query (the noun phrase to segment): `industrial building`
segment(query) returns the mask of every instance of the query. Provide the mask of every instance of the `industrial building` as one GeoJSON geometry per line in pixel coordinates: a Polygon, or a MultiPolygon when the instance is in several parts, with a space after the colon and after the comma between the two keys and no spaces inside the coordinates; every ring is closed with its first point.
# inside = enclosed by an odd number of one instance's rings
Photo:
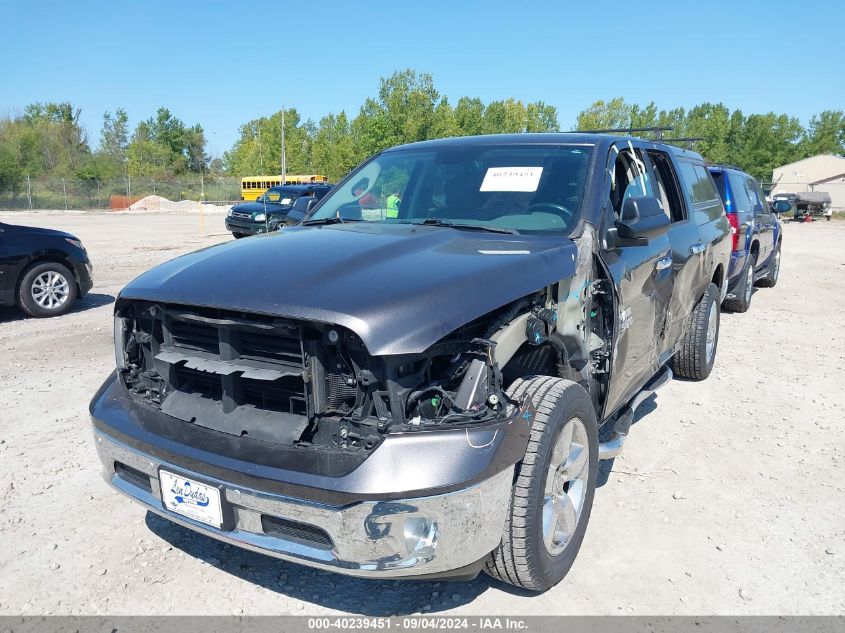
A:
{"type": "Polygon", "coordinates": [[[845,157],[829,154],[820,154],[773,169],[771,195],[781,193],[826,192],[830,195],[832,208],[841,210],[845,209],[845,157]]]}

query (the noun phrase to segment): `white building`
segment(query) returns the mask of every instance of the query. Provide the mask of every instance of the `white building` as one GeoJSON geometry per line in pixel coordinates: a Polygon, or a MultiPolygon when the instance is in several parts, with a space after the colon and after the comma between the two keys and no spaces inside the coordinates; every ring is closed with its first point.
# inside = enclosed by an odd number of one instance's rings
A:
{"type": "Polygon", "coordinates": [[[821,154],[773,169],[772,185],[771,195],[779,193],[798,193],[810,191],[826,192],[830,195],[832,209],[845,209],[845,157],[838,156],[833,154],[821,154]]]}

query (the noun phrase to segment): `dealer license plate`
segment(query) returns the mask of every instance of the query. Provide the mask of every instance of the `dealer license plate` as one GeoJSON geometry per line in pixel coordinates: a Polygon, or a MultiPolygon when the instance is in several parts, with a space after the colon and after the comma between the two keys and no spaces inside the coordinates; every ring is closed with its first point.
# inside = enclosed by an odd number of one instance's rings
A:
{"type": "Polygon", "coordinates": [[[162,470],[159,470],[162,500],[165,508],[169,510],[206,524],[221,528],[223,523],[222,509],[219,488],[162,470]]]}

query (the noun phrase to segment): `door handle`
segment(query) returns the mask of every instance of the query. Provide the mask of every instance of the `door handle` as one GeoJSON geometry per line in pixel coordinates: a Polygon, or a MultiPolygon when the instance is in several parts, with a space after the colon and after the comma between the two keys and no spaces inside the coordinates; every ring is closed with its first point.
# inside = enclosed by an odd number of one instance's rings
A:
{"type": "Polygon", "coordinates": [[[660,271],[670,267],[672,264],[673,260],[671,256],[665,256],[660,258],[656,261],[655,268],[658,271],[660,271]]]}
{"type": "Polygon", "coordinates": [[[706,248],[704,244],[700,241],[690,246],[690,254],[696,255],[702,253],[706,248]]]}

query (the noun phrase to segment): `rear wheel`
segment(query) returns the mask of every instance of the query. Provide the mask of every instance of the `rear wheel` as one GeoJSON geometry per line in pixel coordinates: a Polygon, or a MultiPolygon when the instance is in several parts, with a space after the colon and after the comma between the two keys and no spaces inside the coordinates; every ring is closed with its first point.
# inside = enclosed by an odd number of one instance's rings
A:
{"type": "Polygon", "coordinates": [[[781,254],[781,250],[780,245],[778,245],[774,254],[766,276],[758,280],[757,285],[761,287],[774,287],[777,283],[779,274],[781,254]]]}
{"type": "Polygon", "coordinates": [[[45,262],[36,265],[27,270],[21,280],[18,295],[18,302],[23,311],[33,317],[44,317],[57,316],[68,312],[72,307],[77,297],[77,288],[75,278],[68,268],[61,264],[53,262],[45,262]]]}
{"type": "Polygon", "coordinates": [[[235,239],[239,239],[245,237],[247,236],[245,234],[237,233],[232,233],[235,239]]]}
{"type": "Polygon", "coordinates": [[[559,582],[571,568],[584,537],[592,505],[598,469],[598,436],[596,414],[591,398],[581,385],[568,380],[543,375],[516,380],[508,391],[515,400],[529,396],[536,407],[529,443],[524,458],[518,465],[502,542],[490,555],[485,565],[486,573],[504,582],[533,591],[545,591],[559,582]]]}
{"type": "Polygon", "coordinates": [[[744,279],[742,285],[738,290],[737,296],[732,299],[727,299],[722,303],[727,309],[733,312],[742,313],[747,312],[750,307],[754,285],[754,272],[756,263],[756,259],[754,255],[749,255],[744,273],[744,279]]]}
{"type": "Polygon", "coordinates": [[[689,317],[686,331],[681,341],[681,345],[673,357],[671,362],[673,372],[680,377],[695,380],[705,380],[711,372],[714,364],[719,332],[720,314],[717,301],[719,292],[715,284],[710,283],[689,317]]]}

